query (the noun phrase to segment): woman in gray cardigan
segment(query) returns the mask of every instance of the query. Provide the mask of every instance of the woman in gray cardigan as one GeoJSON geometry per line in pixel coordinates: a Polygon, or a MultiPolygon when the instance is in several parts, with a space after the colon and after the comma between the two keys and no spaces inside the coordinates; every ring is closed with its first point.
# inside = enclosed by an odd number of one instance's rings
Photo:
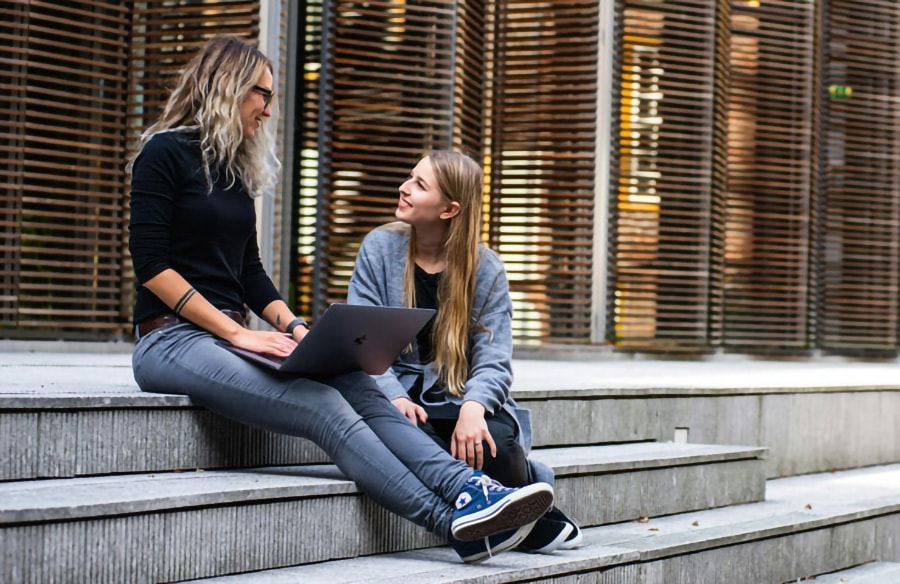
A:
{"type": "MultiPolygon", "coordinates": [[[[358,254],[348,294],[349,303],[391,306],[412,306],[437,309],[437,314],[387,372],[375,378],[379,386],[400,411],[458,459],[511,487],[554,480],[551,468],[526,458],[531,446],[531,416],[510,397],[512,341],[511,326],[512,307],[505,270],[498,256],[481,243],[483,180],[481,167],[466,155],[448,151],[436,151],[421,159],[401,186],[395,216],[400,220],[375,229],[365,237],[358,254]]],[[[551,552],[560,547],[576,547],[582,539],[577,524],[555,508],[536,524],[530,536],[520,547],[527,551],[551,552]]]]}

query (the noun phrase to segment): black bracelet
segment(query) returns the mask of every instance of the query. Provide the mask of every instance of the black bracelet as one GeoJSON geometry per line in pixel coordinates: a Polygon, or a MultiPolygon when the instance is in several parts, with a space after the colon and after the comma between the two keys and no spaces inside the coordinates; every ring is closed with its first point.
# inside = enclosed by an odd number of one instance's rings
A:
{"type": "Polygon", "coordinates": [[[175,305],[173,309],[176,315],[180,314],[192,296],[196,294],[196,290],[191,286],[183,295],[175,305]]]}
{"type": "Polygon", "coordinates": [[[309,325],[305,319],[301,318],[295,318],[294,320],[290,321],[287,325],[285,329],[285,333],[292,334],[293,330],[299,325],[309,329],[309,325]]]}

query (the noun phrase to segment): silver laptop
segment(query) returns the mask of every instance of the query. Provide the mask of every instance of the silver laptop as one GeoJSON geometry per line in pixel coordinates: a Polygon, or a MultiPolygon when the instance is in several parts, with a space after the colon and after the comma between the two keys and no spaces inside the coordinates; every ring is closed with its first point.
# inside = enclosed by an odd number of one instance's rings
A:
{"type": "Polygon", "coordinates": [[[288,357],[282,359],[223,344],[225,348],[247,359],[280,372],[314,376],[327,376],[362,370],[371,374],[383,374],[397,357],[410,343],[436,312],[431,309],[353,305],[337,303],[329,306],[305,337],[288,357]]]}

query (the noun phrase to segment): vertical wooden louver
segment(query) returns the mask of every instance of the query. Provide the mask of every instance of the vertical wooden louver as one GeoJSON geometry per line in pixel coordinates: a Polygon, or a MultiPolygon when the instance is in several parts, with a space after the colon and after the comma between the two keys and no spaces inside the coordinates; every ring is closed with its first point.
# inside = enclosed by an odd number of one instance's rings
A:
{"type": "Polygon", "coordinates": [[[555,2],[498,1],[493,6],[489,47],[490,109],[488,127],[490,189],[489,242],[506,263],[515,310],[514,333],[518,341],[590,342],[593,228],[594,182],[596,141],[598,6],[596,0],[555,2]]]}
{"type": "Polygon", "coordinates": [[[652,350],[696,349],[709,344],[709,293],[712,270],[711,247],[716,213],[714,197],[714,132],[717,108],[722,105],[714,99],[716,72],[716,3],[709,0],[687,0],[674,3],[651,0],[622,0],[617,8],[616,71],[620,88],[617,131],[613,146],[617,151],[617,168],[613,169],[614,217],[609,294],[613,330],[608,333],[615,345],[652,350]]]}
{"type": "Polygon", "coordinates": [[[821,348],[838,350],[881,349],[896,350],[898,339],[900,232],[900,72],[900,8],[894,0],[867,1],[829,0],[825,16],[823,80],[823,191],[820,203],[821,231],[818,253],[820,295],[818,340],[821,348]]]}
{"type": "MultiPolygon", "coordinates": [[[[481,97],[466,95],[481,86],[476,47],[466,46],[461,63],[457,58],[458,15],[470,16],[481,4],[451,0],[410,3],[398,0],[362,2],[346,1],[329,2],[323,16],[320,73],[315,81],[319,93],[305,92],[307,120],[316,112],[318,149],[305,148],[301,167],[318,167],[316,258],[313,265],[318,279],[310,293],[312,314],[324,308],[330,302],[343,301],[359,244],[369,230],[392,219],[398,188],[419,157],[431,149],[467,146],[477,147],[478,128],[459,130],[457,117],[469,115],[481,97]],[[458,82],[471,83],[472,91],[457,87],[458,82]]],[[[471,152],[478,160],[481,153],[471,152]]],[[[298,279],[298,288],[306,285],[298,279]]]]}
{"type": "Polygon", "coordinates": [[[452,107],[453,123],[452,127],[453,135],[452,145],[473,156],[479,163],[483,162],[481,154],[484,150],[486,110],[486,72],[485,68],[486,26],[486,0],[467,0],[463,2],[457,2],[457,21],[454,46],[455,64],[454,97],[452,107]]]}
{"type": "Polygon", "coordinates": [[[813,99],[817,84],[814,75],[814,4],[789,0],[758,2],[733,2],[729,98],[727,219],[725,243],[724,344],[730,347],[806,347],[809,300],[810,240],[810,208],[812,177],[813,99]]]}
{"type": "Polygon", "coordinates": [[[125,146],[124,118],[126,102],[128,7],[117,1],[61,2],[4,3],[0,9],[0,32],[5,57],[0,65],[0,107],[2,111],[0,161],[4,169],[3,187],[2,240],[3,271],[0,280],[0,327],[15,327],[21,334],[90,337],[100,334],[107,336],[123,329],[130,306],[123,296],[124,216],[122,169],[125,146]]]}

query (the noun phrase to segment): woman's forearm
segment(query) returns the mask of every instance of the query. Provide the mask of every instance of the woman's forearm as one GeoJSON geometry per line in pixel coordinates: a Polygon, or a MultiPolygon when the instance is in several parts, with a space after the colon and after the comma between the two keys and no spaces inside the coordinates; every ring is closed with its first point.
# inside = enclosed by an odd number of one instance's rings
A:
{"type": "Polygon", "coordinates": [[[229,341],[243,330],[240,325],[220,311],[198,292],[177,272],[170,268],[161,272],[142,285],[148,289],[177,314],[183,318],[190,321],[211,333],[221,338],[229,341]]]}

